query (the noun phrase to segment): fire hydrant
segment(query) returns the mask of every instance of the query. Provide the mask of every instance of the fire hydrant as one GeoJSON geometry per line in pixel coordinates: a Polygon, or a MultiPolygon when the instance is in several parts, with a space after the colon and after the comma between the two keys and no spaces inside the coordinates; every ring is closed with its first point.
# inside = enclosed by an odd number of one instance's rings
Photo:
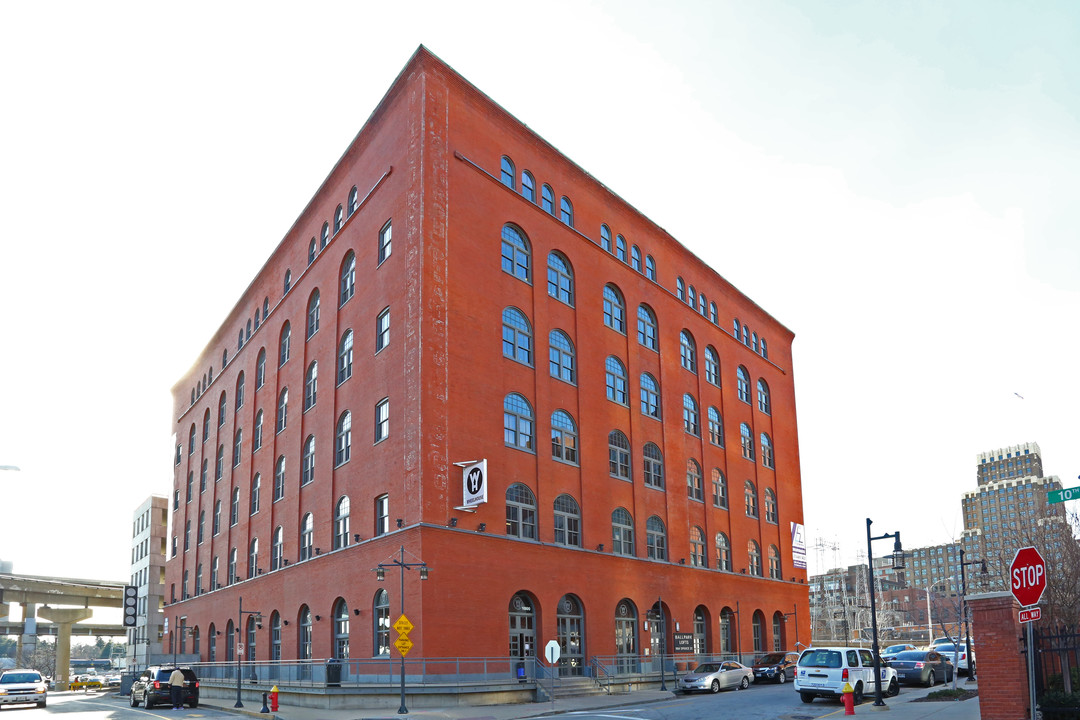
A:
{"type": "Polygon", "coordinates": [[[275,684],[272,688],[270,692],[270,706],[271,712],[277,712],[279,708],[278,701],[278,688],[275,684]]]}
{"type": "Polygon", "coordinates": [[[854,704],[854,696],[853,689],[850,683],[845,683],[842,689],[842,700],[845,710],[844,715],[855,715],[854,704]]]}

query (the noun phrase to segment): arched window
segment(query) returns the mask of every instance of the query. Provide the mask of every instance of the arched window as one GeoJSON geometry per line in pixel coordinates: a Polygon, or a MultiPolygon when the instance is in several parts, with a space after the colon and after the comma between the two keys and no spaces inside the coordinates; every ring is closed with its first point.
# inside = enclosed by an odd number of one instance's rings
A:
{"type": "Polygon", "coordinates": [[[504,442],[507,446],[530,452],[534,452],[534,416],[531,406],[525,398],[515,392],[507,395],[504,401],[504,442]]]}
{"type": "Polygon", "coordinates": [[[625,238],[620,234],[616,236],[615,247],[615,254],[617,259],[624,263],[627,263],[627,244],[625,238]]]}
{"type": "Polygon", "coordinates": [[[513,307],[508,307],[503,310],[502,321],[502,340],[503,356],[529,366],[533,366],[533,340],[532,329],[526,316],[519,310],[513,307]]]}
{"type": "Polygon", "coordinates": [[[285,481],[286,475],[285,460],[285,456],[283,455],[277,459],[275,466],[275,470],[273,492],[273,502],[283,499],[285,492],[285,481]]]}
{"type": "Polygon", "coordinates": [[[647,255],[645,262],[645,273],[647,278],[655,282],[657,278],[655,260],[651,255],[647,255]]]}
{"type": "Polygon", "coordinates": [[[282,637],[281,630],[282,626],[280,613],[275,610],[271,613],[270,620],[270,661],[281,661],[281,645],[282,637]]]}
{"type": "Polygon", "coordinates": [[[279,366],[283,366],[288,360],[290,355],[291,335],[291,329],[290,324],[286,321],[283,326],[280,336],[279,349],[279,366]]]}
{"type": "Polygon", "coordinates": [[[762,561],[760,547],[754,539],[748,540],[748,573],[755,576],[762,576],[762,561]]]}
{"type": "Polygon", "coordinates": [[[270,568],[272,572],[284,566],[284,545],[283,528],[279,525],[274,531],[272,538],[271,551],[271,561],[270,568]]]}
{"type": "Polygon", "coordinates": [[[217,451],[216,460],[215,481],[221,480],[223,476],[224,462],[224,445],[219,445],[217,451]]]}
{"type": "Polygon", "coordinates": [[[759,438],[760,442],[760,451],[763,468],[774,468],[774,461],[773,450],[770,436],[766,433],[761,433],[759,438]]]}
{"type": "Polygon", "coordinates": [[[677,298],[681,301],[685,301],[686,295],[685,286],[685,282],[681,276],[677,278],[677,298]]]}
{"type": "Polygon", "coordinates": [[[373,602],[373,652],[375,656],[390,656],[390,616],[389,597],[387,591],[380,588],[375,594],[373,602]]]}
{"type": "Polygon", "coordinates": [[[648,518],[646,525],[647,537],[647,557],[651,559],[662,560],[667,560],[666,541],[666,533],[664,524],[660,518],[656,516],[652,516],[648,518]]]}
{"type": "MultiPolygon", "coordinates": [[[[222,500],[220,499],[215,501],[212,529],[212,534],[216,536],[220,533],[221,527],[221,522],[222,500]]],[[[258,473],[255,477],[257,481],[258,477],[258,473]]]]}
{"type": "Polygon", "coordinates": [[[350,217],[357,211],[359,204],[359,196],[357,187],[353,186],[348,197],[348,216],[350,217]]]}
{"type": "Polygon", "coordinates": [[[263,436],[264,414],[260,408],[256,415],[253,432],[252,443],[252,449],[253,453],[261,448],[263,436]]]}
{"type": "Polygon", "coordinates": [[[333,612],[333,618],[334,626],[333,628],[334,636],[333,658],[340,660],[349,658],[349,611],[346,603],[343,598],[338,598],[334,605],[333,612]]]}
{"type": "Polygon", "coordinates": [[[764,652],[765,644],[764,631],[764,617],[760,610],[753,613],[752,626],[754,652],[759,653],[764,652]]]}
{"type": "Polygon", "coordinates": [[[697,461],[690,457],[687,461],[686,477],[688,497],[693,500],[703,501],[703,480],[701,468],[697,461]]]}
{"type": "Polygon", "coordinates": [[[752,341],[751,345],[752,349],[756,352],[758,351],[758,336],[756,332],[752,332],[752,341]]]}
{"type": "Polygon", "coordinates": [[[238,486],[232,489],[230,512],[230,526],[234,526],[238,524],[239,512],[240,490],[238,486]]]}
{"type": "Polygon", "coordinates": [[[773,616],[772,624],[773,632],[773,652],[782,652],[785,642],[784,633],[784,624],[786,619],[783,613],[776,611],[773,616]]]}
{"type": "Polygon", "coordinates": [[[337,383],[339,385],[352,376],[353,366],[353,331],[349,328],[342,336],[338,347],[337,366],[337,383]]]}
{"type": "Polygon", "coordinates": [[[642,414],[656,419],[660,419],[660,414],[659,391],[658,384],[652,376],[648,373],[642,373],[640,380],[640,392],[641,410],[642,414]]]}
{"type": "Polygon", "coordinates": [[[750,391],[750,385],[749,376],[745,367],[739,366],[737,370],[737,384],[738,396],[740,400],[749,404],[751,402],[750,391]]]}
{"type": "Polygon", "coordinates": [[[283,294],[287,294],[291,288],[291,270],[287,269],[283,277],[283,294]]]}
{"type": "Polygon", "coordinates": [[[612,512],[612,550],[614,554],[625,556],[635,556],[633,520],[628,511],[621,507],[612,512]]]}
{"type": "Polygon", "coordinates": [[[189,455],[193,453],[195,446],[197,432],[196,425],[192,422],[189,433],[189,449],[188,453],[189,455]]]}
{"type": "Polygon", "coordinates": [[[257,358],[256,369],[256,390],[260,389],[265,384],[266,370],[266,353],[265,348],[260,348],[257,358]]]}
{"type": "Polygon", "coordinates": [[[210,409],[208,408],[204,411],[203,424],[202,442],[206,443],[209,438],[211,426],[211,416],[210,409]]]}
{"type": "Polygon", "coordinates": [[[771,407],[770,392],[767,383],[762,379],[757,380],[757,393],[758,409],[765,414],[771,414],[771,407]]]}
{"type": "Polygon", "coordinates": [[[571,202],[564,195],[560,200],[560,218],[563,223],[571,227],[574,226],[573,208],[571,202]]]}
{"type": "MultiPolygon", "coordinates": [[[[249,547],[249,552],[248,571],[247,575],[248,579],[254,578],[258,573],[258,537],[251,540],[249,547]]],[[[238,490],[237,492],[237,500],[238,498],[238,490]]]]}
{"type": "Polygon", "coordinates": [[[688,286],[687,295],[687,302],[691,309],[694,309],[696,296],[695,289],[692,284],[688,286]]]}
{"type": "Polygon", "coordinates": [[[205,520],[206,510],[200,510],[198,523],[197,534],[197,544],[201,545],[204,539],[205,524],[205,520]]]}
{"type": "Polygon", "coordinates": [[[626,330],[626,316],[625,305],[621,293],[613,286],[609,284],[605,286],[603,293],[603,306],[604,324],[616,331],[625,334],[626,330]]]}
{"type": "Polygon", "coordinates": [[[276,423],[276,432],[280,434],[287,426],[288,387],[282,389],[278,401],[278,407],[276,423]]]}
{"type": "Polygon", "coordinates": [[[560,599],[557,606],[556,619],[556,640],[564,650],[559,661],[559,676],[580,676],[584,675],[586,664],[584,655],[585,633],[584,612],[580,601],[576,596],[567,594],[560,599]]]}
{"type": "Polygon", "coordinates": [[[345,411],[340,416],[337,424],[335,436],[335,466],[339,466],[349,461],[351,454],[351,411],[345,411]]]}
{"type": "Polygon", "coordinates": [[[624,405],[628,404],[628,382],[625,368],[620,360],[613,356],[608,356],[605,365],[605,373],[606,395],[608,400],[624,405]]]}
{"type": "MultiPolygon", "coordinates": [[[[252,479],[251,486],[249,504],[249,515],[253,515],[259,512],[260,506],[261,482],[261,475],[257,472],[252,479]]],[[[218,501],[218,508],[220,508],[220,501],[218,501]]],[[[215,525],[218,519],[215,516],[215,525]]]]}
{"type": "Polygon", "coordinates": [[[641,345],[654,351],[658,351],[657,330],[657,321],[654,313],[647,305],[639,305],[637,316],[638,341],[641,345]]]}
{"type": "Polygon", "coordinates": [[[236,631],[232,620],[229,620],[226,627],[226,660],[230,662],[235,661],[236,631]]]}
{"type": "Polygon", "coordinates": [[[531,255],[528,242],[523,233],[513,226],[505,225],[502,230],[501,257],[502,270],[526,282],[531,282],[531,255]]]}
{"type": "Polygon", "coordinates": [[[727,536],[722,532],[717,532],[715,539],[716,565],[718,569],[731,572],[731,556],[730,543],[727,536]]]}
{"type": "Polygon", "coordinates": [[[227,401],[226,394],[223,390],[219,398],[218,411],[218,426],[220,427],[224,426],[227,415],[227,401]]]}
{"type": "Polygon", "coordinates": [[[606,224],[602,224],[600,229],[601,239],[601,245],[602,249],[610,253],[613,251],[611,231],[606,224]]]}
{"type": "Polygon", "coordinates": [[[710,406],[708,409],[708,433],[710,443],[723,448],[723,433],[722,418],[718,410],[714,407],[710,406]]]}
{"type": "Polygon", "coordinates": [[[335,508],[334,523],[334,549],[339,549],[348,546],[350,535],[350,498],[346,495],[340,498],[337,503],[335,508]]]}
{"type": "Polygon", "coordinates": [[[767,522],[778,524],[778,511],[776,493],[770,488],[765,488],[764,494],[765,518],[767,522]]]}
{"type": "Polygon", "coordinates": [[[572,384],[576,382],[576,364],[574,347],[565,333],[558,329],[550,331],[549,340],[550,376],[572,384]]]}
{"type": "Polygon", "coordinates": [[[727,482],[722,472],[718,468],[714,468],[712,471],[711,483],[712,481],[712,502],[715,507],[726,509],[728,506],[728,495],[727,482]]]}
{"type": "Polygon", "coordinates": [[[770,545],[768,553],[769,565],[769,577],[773,579],[782,579],[782,572],[780,562],[780,556],[778,548],[774,545],[770,545]]]}
{"type": "Polygon", "coordinates": [[[322,227],[320,239],[320,249],[325,248],[329,241],[330,233],[330,226],[329,222],[324,222],[324,224],[322,227]]]}
{"type": "Polygon", "coordinates": [[[301,486],[306,485],[314,480],[315,458],[315,440],[314,435],[309,435],[305,441],[303,448],[301,486]]]}
{"type": "Polygon", "coordinates": [[[346,255],[342,265],[339,284],[339,306],[343,306],[347,301],[353,297],[355,290],[356,260],[353,252],[349,251],[346,255]]]}
{"type": "Polygon", "coordinates": [[[554,505],[554,539],[557,544],[576,547],[581,547],[581,516],[577,502],[569,495],[563,494],[556,498],[554,505]]]}
{"type": "Polygon", "coordinates": [[[318,331],[320,323],[320,300],[319,291],[315,290],[312,294],[308,306],[306,332],[306,337],[309,339],[318,331]]]}
{"type": "Polygon", "coordinates": [[[542,209],[552,215],[554,215],[554,194],[550,186],[546,184],[542,185],[541,202],[542,209]]]}
{"type": "Polygon", "coordinates": [[[662,489],[664,486],[664,475],[663,456],[658,446],[651,442],[645,444],[643,449],[644,471],[644,484],[647,486],[662,489]]]}
{"type": "Polygon", "coordinates": [[[298,614],[298,659],[304,660],[312,658],[312,615],[310,610],[307,605],[302,605],[298,614]]]}
{"type": "Polygon", "coordinates": [[[766,341],[763,337],[760,342],[761,348],[760,353],[764,358],[768,359],[768,354],[766,341]]]}
{"type": "Polygon", "coordinates": [[[504,156],[501,159],[501,182],[508,187],[512,189],[516,188],[515,178],[516,174],[515,168],[513,163],[508,157],[504,156]]]}
{"type": "Polygon", "coordinates": [[[217,633],[215,624],[211,622],[208,632],[208,662],[216,662],[217,658],[217,633]]]}
{"type": "Polygon", "coordinates": [[[553,297],[568,305],[573,306],[574,302],[574,283],[573,272],[568,260],[561,253],[551,252],[548,256],[548,295],[553,297]]]}
{"type": "Polygon", "coordinates": [[[313,407],[317,399],[317,387],[318,369],[317,362],[314,361],[308,366],[305,377],[304,412],[313,407]]]}
{"type": "Polygon", "coordinates": [[[196,656],[200,655],[201,643],[201,635],[200,630],[197,626],[192,629],[192,651],[196,656]]]}
{"type": "Polygon", "coordinates": [[[682,367],[696,373],[697,372],[696,359],[696,345],[694,340],[688,331],[684,330],[680,334],[680,360],[682,367]]]}
{"type": "Polygon", "coordinates": [[[514,483],[506,490],[506,535],[526,539],[536,539],[536,501],[533,492],[526,485],[519,483],[514,483]]]}
{"type": "Polygon", "coordinates": [[[742,456],[747,459],[752,461],[755,459],[754,450],[753,438],[749,427],[745,422],[740,425],[740,433],[742,456]]]}
{"type": "Polygon", "coordinates": [[[343,205],[339,204],[336,209],[334,217],[334,222],[333,231],[335,235],[340,231],[345,221],[345,213],[343,205]]]}
{"type": "Polygon", "coordinates": [[[308,265],[312,264],[318,253],[318,244],[317,239],[313,236],[309,242],[308,257],[308,265]]]}
{"type": "Polygon", "coordinates": [[[578,435],[573,419],[566,411],[557,410],[552,414],[551,421],[552,455],[553,459],[577,465],[578,460],[578,435]]]}
{"type": "Polygon", "coordinates": [[[706,381],[718,387],[720,386],[720,366],[718,354],[714,348],[710,345],[705,347],[705,373],[706,381]]]}
{"type": "Polygon", "coordinates": [[[717,307],[715,302],[710,302],[709,307],[709,317],[710,321],[714,324],[718,324],[718,316],[717,307]]]}
{"type": "Polygon", "coordinates": [[[389,257],[392,252],[392,221],[387,221],[380,231],[378,241],[378,264],[380,265],[389,257]]]}
{"type": "Polygon", "coordinates": [[[234,546],[230,551],[227,573],[228,571],[227,581],[229,585],[236,583],[239,579],[238,570],[238,549],[234,546]]]}
{"type": "Polygon", "coordinates": [[[642,260],[640,248],[636,245],[631,246],[631,265],[634,270],[641,272],[642,270],[642,260]]]}
{"type": "Polygon", "coordinates": [[[529,171],[523,170],[521,174],[521,193],[523,197],[534,203],[536,202],[535,183],[533,176],[529,171]]]}
{"type": "Polygon", "coordinates": [[[759,513],[758,506],[758,500],[756,488],[752,481],[746,480],[744,484],[744,491],[745,513],[748,517],[757,518],[759,513]]]}
{"type": "Polygon", "coordinates": [[[305,514],[302,520],[300,534],[300,561],[309,560],[314,555],[313,536],[314,524],[312,512],[305,514]]]}
{"type": "Polygon", "coordinates": [[[685,432],[695,436],[700,436],[700,420],[698,406],[696,401],[691,394],[684,394],[683,410],[684,428],[685,432]]]}
{"type": "Polygon", "coordinates": [[[625,435],[620,430],[614,430],[609,433],[609,474],[613,477],[624,480],[630,480],[630,445],[625,435]]]}
{"type": "Polygon", "coordinates": [[[705,550],[705,538],[703,530],[699,527],[695,526],[690,529],[690,557],[691,565],[695,567],[707,567],[707,558],[705,550]]]}

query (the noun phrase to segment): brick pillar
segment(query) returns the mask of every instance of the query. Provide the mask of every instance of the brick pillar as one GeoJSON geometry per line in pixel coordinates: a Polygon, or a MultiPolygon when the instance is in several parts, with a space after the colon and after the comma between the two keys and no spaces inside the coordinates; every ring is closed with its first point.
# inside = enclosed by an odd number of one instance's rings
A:
{"type": "Polygon", "coordinates": [[[999,720],[1024,720],[1030,718],[1026,662],[1021,637],[1023,630],[1018,618],[1020,606],[1010,592],[995,592],[968,596],[968,602],[972,615],[972,637],[978,641],[973,648],[977,659],[977,674],[981,717],[999,720]]]}

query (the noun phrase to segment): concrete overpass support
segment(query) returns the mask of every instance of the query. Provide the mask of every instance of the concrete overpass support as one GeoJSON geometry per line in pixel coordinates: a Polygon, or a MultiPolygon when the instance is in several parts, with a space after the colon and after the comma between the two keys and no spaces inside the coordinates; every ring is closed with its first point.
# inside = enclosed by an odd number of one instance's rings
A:
{"type": "Polygon", "coordinates": [[[69,674],[71,649],[71,629],[73,624],[90,618],[94,612],[88,608],[55,608],[47,607],[41,609],[40,614],[43,618],[56,624],[59,629],[56,646],[56,690],[65,691],[69,689],[70,678],[69,674]]]}
{"type": "Polygon", "coordinates": [[[28,602],[21,603],[23,619],[23,630],[17,641],[16,656],[16,663],[20,668],[26,665],[24,653],[33,654],[36,650],[37,637],[36,618],[36,604],[28,602]]]}

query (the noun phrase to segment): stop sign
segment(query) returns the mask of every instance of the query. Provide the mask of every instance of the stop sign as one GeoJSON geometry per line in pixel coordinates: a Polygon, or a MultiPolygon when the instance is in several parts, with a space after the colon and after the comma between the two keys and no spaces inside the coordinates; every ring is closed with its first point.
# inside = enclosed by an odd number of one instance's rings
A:
{"type": "Polygon", "coordinates": [[[1026,547],[1018,550],[1010,566],[1011,592],[1022,606],[1030,606],[1038,603],[1046,587],[1046,578],[1045,563],[1039,551],[1034,547],[1026,547]]]}

